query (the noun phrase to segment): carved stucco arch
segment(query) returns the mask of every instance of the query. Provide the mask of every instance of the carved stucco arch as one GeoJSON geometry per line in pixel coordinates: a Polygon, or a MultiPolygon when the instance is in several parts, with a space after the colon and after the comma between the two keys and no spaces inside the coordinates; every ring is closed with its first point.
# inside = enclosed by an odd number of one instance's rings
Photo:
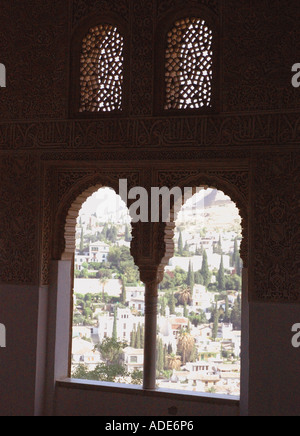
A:
{"type": "MultiPolygon", "coordinates": [[[[201,187],[206,188],[213,188],[223,192],[225,195],[229,196],[232,202],[234,202],[239,212],[241,218],[242,240],[240,248],[240,254],[244,267],[248,268],[248,200],[246,195],[239,188],[236,184],[227,180],[223,171],[219,176],[218,174],[200,173],[196,176],[192,176],[188,177],[183,180],[179,180],[177,186],[181,188],[183,193],[184,188],[187,187],[195,189],[201,187]]],[[[161,273],[173,256],[174,252],[174,233],[176,217],[175,206],[173,203],[170,216],[170,222],[161,224],[160,231],[160,236],[164,242],[161,246],[161,262],[160,267],[161,273]]],[[[184,205],[184,198],[180,204],[184,205]]],[[[233,179],[235,179],[234,174],[232,172],[233,179]]],[[[178,214],[180,209],[176,208],[178,214]]],[[[172,186],[167,186],[171,189],[172,186]]]]}
{"type": "MultiPolygon", "coordinates": [[[[85,175],[77,182],[71,185],[64,196],[61,198],[55,218],[53,252],[52,258],[59,260],[71,260],[75,251],[75,245],[76,223],[81,207],[89,197],[101,188],[112,188],[118,196],[119,190],[119,178],[128,178],[128,174],[118,173],[115,176],[111,170],[111,176],[100,174],[102,173],[97,171],[92,174],[85,175]]],[[[128,182],[130,187],[130,183],[134,183],[135,177],[133,177],[128,182]]]]}
{"type": "MultiPolygon", "coordinates": [[[[55,223],[52,258],[59,260],[71,260],[74,254],[75,246],[76,221],[83,203],[95,192],[103,187],[109,187],[119,194],[119,179],[124,178],[128,179],[128,190],[139,185],[139,176],[124,172],[120,173],[102,174],[98,171],[93,171],[92,174],[85,175],[78,181],[70,185],[60,200],[55,217],[55,223]]],[[[159,174],[158,187],[166,186],[170,188],[177,186],[183,191],[185,187],[195,188],[200,187],[215,188],[225,193],[236,204],[241,218],[242,238],[240,253],[245,268],[248,264],[248,173],[244,171],[216,171],[207,172],[198,172],[194,175],[183,175],[179,172],[165,171],[159,174]]],[[[174,231],[175,225],[174,204],[171,211],[171,223],[132,223],[132,235],[131,252],[136,264],[140,268],[141,280],[159,282],[163,279],[164,269],[174,254],[174,231]],[[149,254],[145,256],[145,244],[149,244],[148,250],[149,254]]],[[[129,201],[127,206],[131,206],[129,201]]]]}

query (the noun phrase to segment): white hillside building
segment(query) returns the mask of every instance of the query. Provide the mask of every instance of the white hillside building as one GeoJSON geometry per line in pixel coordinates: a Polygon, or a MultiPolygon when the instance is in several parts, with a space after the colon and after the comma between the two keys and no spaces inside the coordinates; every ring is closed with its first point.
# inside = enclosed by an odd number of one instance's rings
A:
{"type": "Polygon", "coordinates": [[[99,262],[99,263],[107,261],[107,257],[110,249],[109,245],[103,242],[99,241],[100,242],[90,243],[89,248],[89,262],[99,262]]]}
{"type": "MultiPolygon", "coordinates": [[[[142,327],[144,324],[144,316],[134,316],[129,308],[123,309],[117,308],[117,337],[118,341],[124,341],[130,344],[131,336],[132,331],[137,330],[139,323],[142,327]]],[[[112,338],[113,333],[114,319],[114,315],[106,314],[98,317],[98,334],[100,343],[107,338],[112,338]]]]}

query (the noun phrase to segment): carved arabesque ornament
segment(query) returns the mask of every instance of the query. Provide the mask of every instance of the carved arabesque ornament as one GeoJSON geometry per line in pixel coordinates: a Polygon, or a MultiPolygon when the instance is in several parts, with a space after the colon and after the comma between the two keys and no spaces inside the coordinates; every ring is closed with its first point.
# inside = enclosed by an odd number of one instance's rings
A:
{"type": "MultiPolygon", "coordinates": [[[[96,167],[79,169],[67,168],[56,169],[51,166],[45,171],[46,189],[46,198],[49,194],[49,201],[45,204],[44,225],[44,231],[50,232],[54,244],[50,247],[49,242],[51,238],[44,236],[42,279],[45,285],[47,281],[47,263],[51,256],[55,259],[71,259],[75,249],[75,233],[76,221],[81,206],[90,195],[102,186],[112,187],[118,194],[119,179],[128,179],[128,190],[139,185],[143,182],[150,193],[151,184],[155,183],[151,174],[153,170],[150,166],[139,171],[113,170],[100,169],[96,167]],[[49,217],[52,217],[54,223],[52,227],[49,217]]],[[[248,252],[248,195],[247,184],[248,174],[247,170],[239,171],[232,171],[217,170],[213,171],[185,170],[169,170],[157,171],[157,186],[178,186],[182,188],[186,187],[209,186],[222,190],[235,201],[241,213],[243,230],[243,239],[241,254],[245,266],[247,266],[248,252]]],[[[132,223],[132,237],[131,252],[140,270],[141,280],[149,283],[154,281],[158,283],[163,279],[164,269],[173,254],[174,246],[173,239],[175,222],[167,223],[143,223],[132,223]]]]}
{"type": "Polygon", "coordinates": [[[266,156],[258,154],[254,158],[253,179],[254,193],[252,239],[251,267],[255,273],[252,277],[252,285],[255,290],[257,299],[266,301],[293,302],[300,300],[299,286],[300,282],[300,259],[299,255],[300,243],[300,168],[299,153],[284,152],[266,156]]]}
{"type": "MultiPolygon", "coordinates": [[[[126,0],[73,0],[70,9],[60,0],[39,2],[15,0],[14,5],[1,11],[0,52],[8,72],[8,87],[1,90],[0,152],[1,229],[0,236],[0,283],[31,285],[47,284],[49,259],[59,259],[64,250],[64,230],[66,218],[73,203],[83,192],[100,183],[115,185],[119,174],[135,175],[132,186],[142,184],[134,165],[160,170],[160,183],[169,186],[192,183],[214,185],[230,195],[239,207],[243,220],[244,234],[249,224],[248,243],[243,242],[242,256],[246,265],[248,252],[250,298],[262,302],[300,302],[300,212],[299,208],[300,188],[300,131],[299,90],[292,87],[290,67],[295,63],[300,50],[299,23],[300,10],[296,2],[286,2],[283,9],[281,1],[189,0],[130,1],[126,0]],[[195,9],[212,11],[220,30],[220,112],[198,116],[154,114],[157,85],[155,78],[155,35],[161,22],[179,11],[195,9]],[[120,16],[128,30],[129,64],[128,84],[129,98],[127,116],[91,119],[69,118],[70,49],[74,32],[98,12],[120,16]],[[251,159],[251,168],[231,168],[233,159],[251,159]],[[202,167],[203,163],[221,161],[224,168],[218,169],[202,167]],[[165,169],[165,162],[172,166],[172,171],[165,169]]],[[[151,262],[159,267],[172,253],[172,228],[159,224],[152,227],[134,228],[133,251],[145,267],[151,262]],[[143,251],[138,240],[142,239],[156,241],[143,251]]],[[[159,182],[148,180],[146,189],[159,182]]]]}

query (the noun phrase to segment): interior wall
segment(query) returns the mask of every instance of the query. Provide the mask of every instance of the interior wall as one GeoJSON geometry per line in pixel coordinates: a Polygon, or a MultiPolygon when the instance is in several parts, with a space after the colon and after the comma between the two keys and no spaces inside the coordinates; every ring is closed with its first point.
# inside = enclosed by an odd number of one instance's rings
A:
{"type": "Polygon", "coordinates": [[[39,288],[34,286],[17,286],[9,285],[5,286],[1,285],[0,290],[1,323],[5,325],[6,329],[6,348],[0,348],[0,384],[1,388],[0,403],[0,412],[1,416],[32,416],[35,412],[35,397],[37,358],[36,352],[37,348],[38,315],[39,295],[39,288]]]}
{"type": "Polygon", "coordinates": [[[159,416],[157,417],[170,416],[188,417],[191,416],[239,416],[239,406],[237,401],[231,401],[209,398],[203,398],[200,402],[196,397],[184,399],[182,395],[178,395],[176,399],[167,393],[142,392],[141,389],[130,392],[130,389],[124,387],[124,392],[115,388],[95,387],[86,388],[77,384],[59,383],[56,393],[55,406],[55,415],[60,416],[103,416],[107,417],[128,416],[159,416]]]}
{"type": "Polygon", "coordinates": [[[299,323],[300,315],[300,306],[289,304],[284,305],[272,304],[254,303],[250,305],[250,356],[251,354],[249,393],[249,414],[253,416],[299,416],[300,412],[300,387],[299,380],[300,348],[294,348],[291,341],[294,334],[291,330],[294,323],[299,323]]]}

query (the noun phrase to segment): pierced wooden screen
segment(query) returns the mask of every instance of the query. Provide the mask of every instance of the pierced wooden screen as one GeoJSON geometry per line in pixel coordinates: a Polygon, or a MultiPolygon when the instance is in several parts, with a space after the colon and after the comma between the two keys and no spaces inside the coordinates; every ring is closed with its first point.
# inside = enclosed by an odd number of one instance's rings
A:
{"type": "Polygon", "coordinates": [[[82,44],[80,80],[81,96],[80,112],[103,112],[118,111],[122,110],[123,63],[124,59],[123,55],[124,41],[123,37],[119,34],[118,29],[114,26],[107,24],[103,25],[99,25],[91,29],[88,34],[83,40],[82,44]]]}
{"type": "Polygon", "coordinates": [[[213,60],[213,52],[212,48],[213,36],[213,32],[209,29],[204,20],[196,18],[185,18],[177,21],[172,30],[168,33],[167,42],[165,71],[166,85],[166,96],[165,109],[195,109],[211,107],[212,96],[213,60]]]}

